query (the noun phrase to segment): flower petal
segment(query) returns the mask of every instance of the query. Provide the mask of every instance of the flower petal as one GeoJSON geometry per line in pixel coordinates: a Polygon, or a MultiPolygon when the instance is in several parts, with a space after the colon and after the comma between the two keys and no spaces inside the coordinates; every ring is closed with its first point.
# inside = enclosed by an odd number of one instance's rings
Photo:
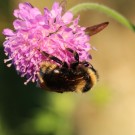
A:
{"type": "Polygon", "coordinates": [[[69,24],[72,20],[73,18],[73,14],[71,12],[67,12],[63,15],[62,20],[63,20],[65,24],[69,24]]]}
{"type": "Polygon", "coordinates": [[[2,33],[6,36],[12,36],[16,34],[12,31],[13,30],[6,28],[8,29],[4,29],[2,33]]]}

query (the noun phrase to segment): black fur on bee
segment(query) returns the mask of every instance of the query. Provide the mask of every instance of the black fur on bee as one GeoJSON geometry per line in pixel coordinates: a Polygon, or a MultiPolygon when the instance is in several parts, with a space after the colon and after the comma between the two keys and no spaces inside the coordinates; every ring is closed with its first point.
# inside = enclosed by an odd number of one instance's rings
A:
{"type": "Polygon", "coordinates": [[[98,76],[97,72],[94,68],[90,63],[86,61],[80,62],[79,60],[79,56],[77,52],[69,48],[66,48],[66,50],[73,54],[75,61],[69,65],[65,62],[62,61],[56,57],[45,52],[40,52],[44,55],[43,56],[47,57],[50,61],[45,61],[40,64],[40,72],[38,73],[39,85],[42,88],[51,91],[60,93],[67,92],[86,92],[90,90],[96,82],[98,78],[98,76]],[[52,59],[54,62],[51,62],[52,59]],[[57,63],[59,64],[54,64],[57,63]]]}
{"type": "MultiPolygon", "coordinates": [[[[81,92],[86,92],[90,90],[97,81],[98,80],[98,76],[97,72],[94,68],[89,62],[85,61],[79,61],[79,57],[78,53],[70,48],[66,48],[66,50],[73,54],[74,58],[75,61],[69,65],[66,62],[62,61],[56,57],[47,53],[43,51],[43,52],[39,50],[42,54],[44,56],[49,59],[49,61],[45,61],[40,64],[40,72],[37,73],[38,79],[39,79],[38,83],[41,88],[55,92],[60,92],[58,93],[67,92],[74,92],[72,91],[81,92]],[[59,64],[54,64],[57,63],[59,64]]],[[[109,22],[103,22],[105,23],[98,24],[93,26],[87,27],[85,31],[87,35],[91,36],[98,33],[108,26],[109,22]]],[[[65,0],[63,0],[61,4],[64,8],[63,7],[63,11],[64,13],[65,4],[65,0]]],[[[57,32],[56,30],[55,34],[57,32]]],[[[54,33],[49,33],[52,34],[54,33]]]]}

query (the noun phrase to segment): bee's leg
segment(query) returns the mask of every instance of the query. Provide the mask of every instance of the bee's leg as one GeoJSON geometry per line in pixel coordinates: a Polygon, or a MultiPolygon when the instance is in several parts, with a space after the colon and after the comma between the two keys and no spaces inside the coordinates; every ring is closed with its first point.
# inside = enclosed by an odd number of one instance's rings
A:
{"type": "Polygon", "coordinates": [[[68,68],[68,64],[66,62],[62,62],[61,60],[54,56],[47,53],[43,51],[42,54],[52,60],[61,65],[62,65],[62,67],[68,68]]]}
{"type": "Polygon", "coordinates": [[[39,78],[38,86],[41,88],[45,88],[45,83],[43,79],[42,78],[41,74],[38,72],[37,74],[38,80],[39,78]]]}
{"type": "Polygon", "coordinates": [[[71,63],[70,67],[72,68],[76,68],[77,65],[78,67],[79,61],[79,57],[78,53],[70,48],[66,48],[66,50],[67,50],[73,54],[74,55],[74,59],[77,60],[75,62],[71,63]]]}

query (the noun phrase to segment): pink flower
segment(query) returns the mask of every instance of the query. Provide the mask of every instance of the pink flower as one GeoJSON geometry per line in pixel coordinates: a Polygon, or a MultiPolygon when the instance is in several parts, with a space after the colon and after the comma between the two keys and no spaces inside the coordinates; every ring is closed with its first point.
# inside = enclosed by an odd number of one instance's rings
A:
{"type": "Polygon", "coordinates": [[[23,3],[19,4],[19,9],[14,10],[14,15],[16,18],[14,22],[13,23],[14,27],[14,31],[8,28],[3,30],[3,33],[6,37],[6,41],[3,43],[4,47],[5,53],[8,57],[9,58],[4,61],[7,62],[11,61],[11,63],[7,65],[9,66],[14,65],[18,73],[20,73],[22,77],[26,76],[27,80],[25,83],[26,84],[30,81],[34,82],[38,81],[37,72],[39,72],[40,68],[40,63],[48,60],[48,58],[43,56],[41,52],[45,51],[47,53],[52,55],[69,64],[74,61],[72,54],[67,51],[66,48],[71,48],[71,49],[76,51],[79,55],[80,61],[88,61],[90,60],[90,56],[89,52],[91,48],[89,42],[89,36],[85,34],[85,28],[78,25],[78,23],[79,17],[73,20],[73,15],[71,12],[67,12],[62,15],[62,7],[58,4],[60,3],[55,2],[53,5],[52,10],[50,11],[46,8],[45,7],[44,12],[43,16],[39,10],[28,3],[23,3]]]}

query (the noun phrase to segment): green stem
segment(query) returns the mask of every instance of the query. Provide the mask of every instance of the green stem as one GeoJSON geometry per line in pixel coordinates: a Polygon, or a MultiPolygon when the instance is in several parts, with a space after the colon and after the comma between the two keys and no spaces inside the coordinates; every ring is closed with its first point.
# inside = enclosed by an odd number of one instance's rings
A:
{"type": "Polygon", "coordinates": [[[83,10],[96,10],[104,13],[117,21],[131,30],[135,31],[135,25],[134,25],[122,15],[116,11],[110,8],[100,4],[96,3],[81,3],[83,4],[79,4],[70,9],[70,10],[73,14],[77,14],[79,12],[83,10]]]}

